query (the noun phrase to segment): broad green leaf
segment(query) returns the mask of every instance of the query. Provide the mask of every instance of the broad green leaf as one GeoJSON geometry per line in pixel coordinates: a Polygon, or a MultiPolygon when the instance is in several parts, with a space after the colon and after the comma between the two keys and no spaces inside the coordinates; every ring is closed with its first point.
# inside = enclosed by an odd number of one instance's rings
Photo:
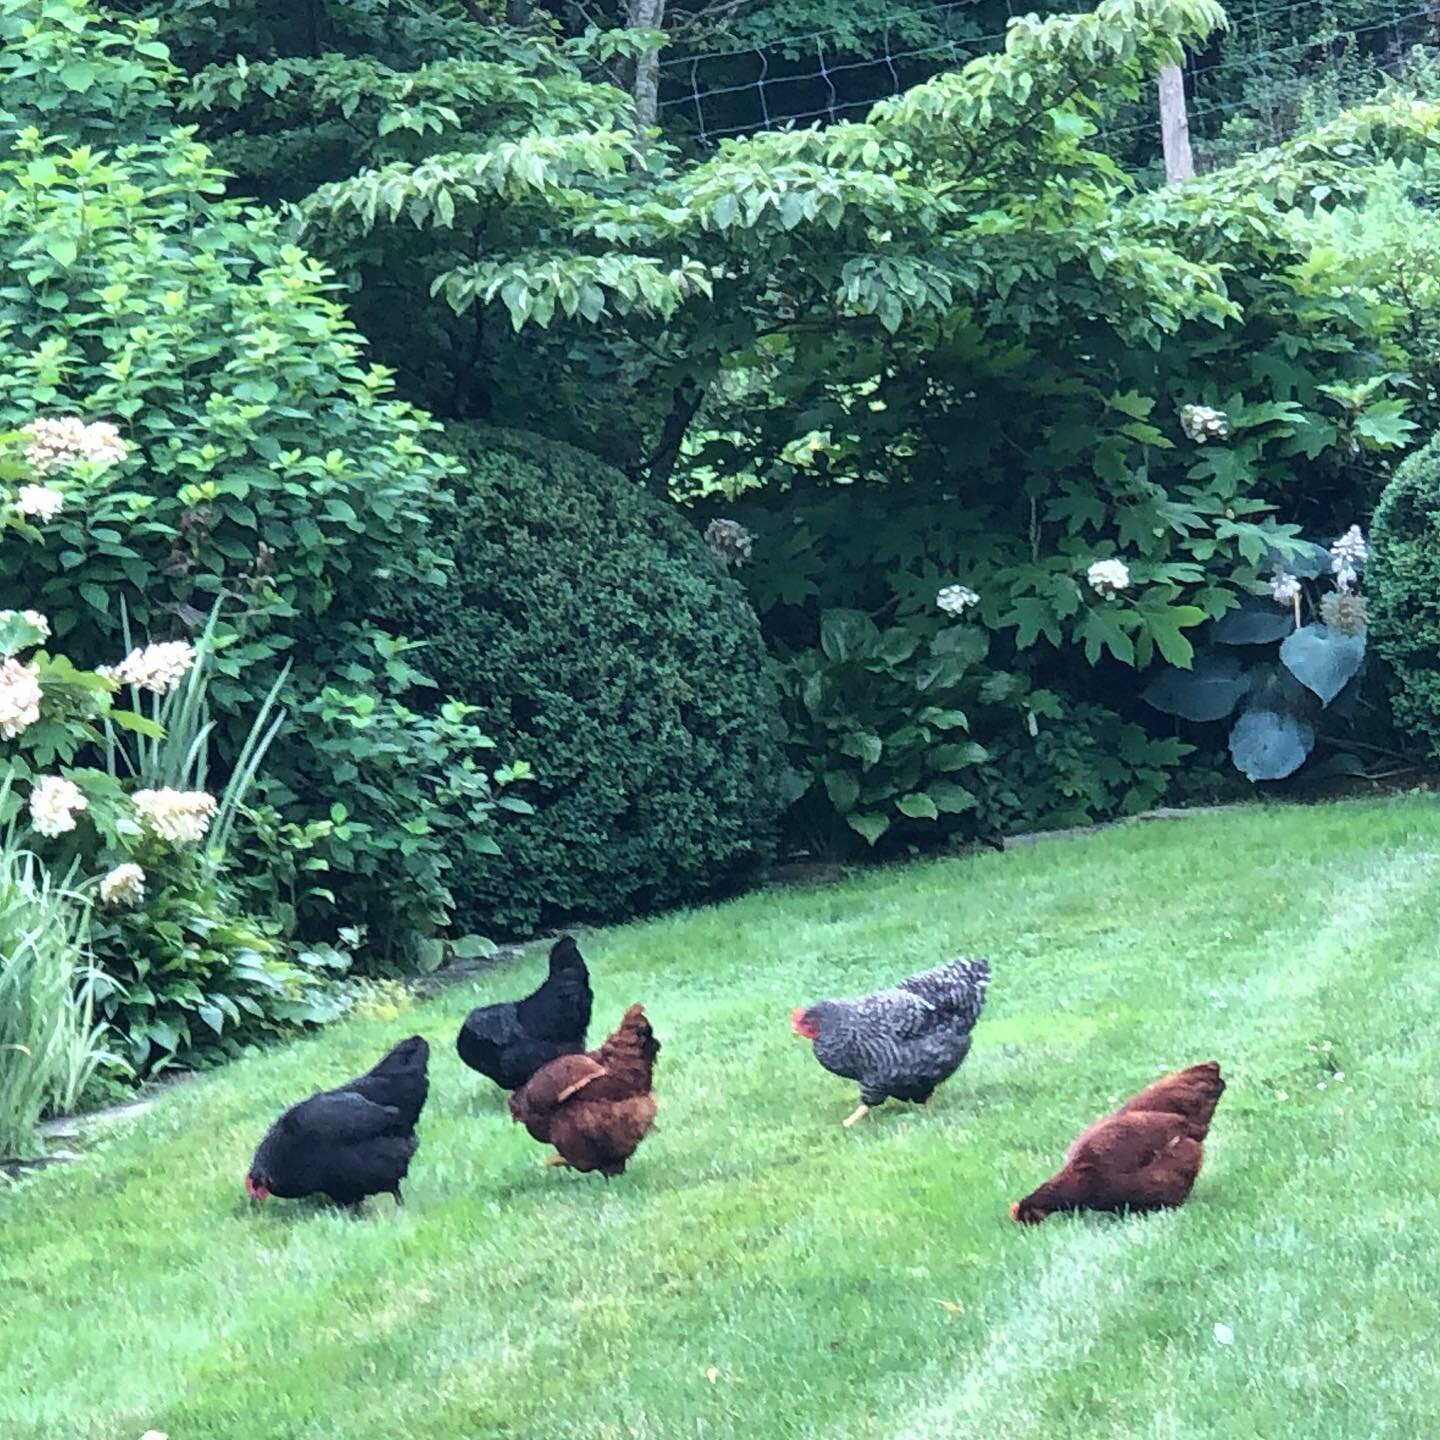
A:
{"type": "Polygon", "coordinates": [[[897,798],[894,803],[897,809],[903,814],[913,819],[938,819],[939,811],[933,799],[924,792],[913,792],[897,798]]]}
{"type": "Polygon", "coordinates": [[[846,816],[846,823],[864,838],[872,846],[883,836],[890,827],[890,820],[882,815],[871,813],[852,813],[846,816]]]}
{"type": "Polygon", "coordinates": [[[822,778],[827,794],[838,813],[847,814],[854,809],[859,797],[860,789],[859,781],[847,771],[825,771],[822,778]]]}

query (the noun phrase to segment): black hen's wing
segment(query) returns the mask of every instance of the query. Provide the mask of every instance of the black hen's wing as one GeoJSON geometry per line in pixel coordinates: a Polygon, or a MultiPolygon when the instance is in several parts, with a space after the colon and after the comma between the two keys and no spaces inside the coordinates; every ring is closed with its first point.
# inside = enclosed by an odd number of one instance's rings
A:
{"type": "Polygon", "coordinates": [[[352,1089],[344,1088],[319,1094],[292,1108],[278,1123],[290,1136],[301,1143],[341,1146],[358,1145],[380,1137],[408,1134],[413,1128],[406,1114],[397,1106],[378,1104],[352,1089]]]}
{"type": "Polygon", "coordinates": [[[428,1069],[429,1047],[424,1038],[417,1035],[400,1042],[369,1072],[325,1094],[353,1093],[378,1106],[392,1107],[401,1113],[407,1131],[415,1128],[428,1095],[428,1069]]]}
{"type": "Polygon", "coordinates": [[[529,1072],[516,1078],[511,1056],[516,1047],[526,1041],[526,1034],[518,1022],[517,1006],[513,1001],[474,1009],[463,1024],[457,1037],[457,1050],[464,1063],[504,1088],[511,1089],[528,1077],[529,1072]]]}
{"type": "Polygon", "coordinates": [[[313,1096],[288,1110],[265,1137],[257,1151],[253,1169],[268,1177],[269,1188],[281,1198],[298,1198],[319,1192],[347,1205],[396,1185],[405,1173],[418,1144],[407,1115],[397,1107],[378,1104],[353,1091],[341,1089],[313,1096]]]}

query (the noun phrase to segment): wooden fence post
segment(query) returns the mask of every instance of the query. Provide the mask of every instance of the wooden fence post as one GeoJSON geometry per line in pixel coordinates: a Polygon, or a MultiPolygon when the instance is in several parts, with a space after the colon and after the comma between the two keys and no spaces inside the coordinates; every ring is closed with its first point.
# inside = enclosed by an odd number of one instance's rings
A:
{"type": "Polygon", "coordinates": [[[1182,67],[1176,63],[1161,68],[1158,84],[1162,146],[1167,183],[1175,183],[1191,179],[1194,174],[1193,154],[1190,142],[1182,67]]]}

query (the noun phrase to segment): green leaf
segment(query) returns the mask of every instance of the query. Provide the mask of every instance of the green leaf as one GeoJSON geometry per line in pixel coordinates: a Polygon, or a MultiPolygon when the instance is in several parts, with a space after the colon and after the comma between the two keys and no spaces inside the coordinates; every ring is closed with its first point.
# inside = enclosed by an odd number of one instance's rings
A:
{"type": "Polygon", "coordinates": [[[977,797],[969,790],[956,782],[943,779],[936,779],[927,784],[927,792],[942,813],[957,814],[973,809],[978,803],[977,797]]]}
{"type": "Polygon", "coordinates": [[[106,719],[120,729],[154,740],[164,740],[165,730],[159,723],[130,709],[113,709],[106,713],[106,719]]]}
{"type": "Polygon", "coordinates": [[[465,959],[485,958],[496,953],[497,948],[494,942],[483,936],[476,934],[467,934],[452,941],[450,945],[451,952],[456,958],[465,959]]]}
{"type": "Polygon", "coordinates": [[[847,734],[839,746],[841,753],[861,760],[866,770],[879,761],[883,751],[883,743],[878,735],[868,731],[847,734]]]}
{"type": "Polygon", "coordinates": [[[1291,714],[1255,707],[1242,714],[1231,731],[1229,749],[1235,765],[1252,781],[1272,781],[1286,778],[1302,765],[1314,744],[1314,731],[1308,724],[1291,714]]]}
{"type": "Polygon", "coordinates": [[[67,236],[55,236],[47,240],[45,246],[47,253],[61,265],[67,268],[75,262],[78,254],[78,247],[75,240],[67,236]]]}
{"type": "Polygon", "coordinates": [[[847,814],[852,811],[859,798],[860,788],[859,782],[853,775],[843,771],[826,771],[823,776],[823,781],[827,794],[838,813],[847,814]]]}
{"type": "Polygon", "coordinates": [[[109,609],[109,593],[102,587],[90,582],[83,582],[78,587],[79,594],[90,606],[101,614],[107,614],[109,609]]]}
{"type": "Polygon", "coordinates": [[[988,750],[977,742],[972,741],[961,743],[948,743],[933,747],[926,753],[926,763],[931,770],[939,772],[951,772],[982,763],[989,758],[988,750]]]}
{"type": "Polygon", "coordinates": [[[849,609],[832,609],[824,612],[821,618],[821,647],[827,658],[838,663],[874,658],[879,646],[880,633],[873,620],[862,611],[849,609]]]}
{"type": "Polygon", "coordinates": [[[1327,706],[1334,700],[1358,671],[1366,653],[1366,637],[1362,635],[1346,635],[1323,624],[1309,624],[1290,635],[1280,646],[1280,658],[1289,671],[1327,706]]]}
{"type": "Polygon", "coordinates": [[[858,833],[872,846],[883,836],[890,827],[890,820],[882,815],[871,813],[852,813],[846,816],[847,824],[858,833]]]}
{"type": "Polygon", "coordinates": [[[416,965],[421,973],[433,973],[443,963],[445,956],[445,946],[443,942],[432,937],[421,940],[416,950],[416,965]]]}
{"type": "Polygon", "coordinates": [[[912,792],[895,799],[895,806],[901,813],[913,819],[938,819],[939,811],[934,800],[926,792],[912,792]]]}
{"type": "Polygon", "coordinates": [[[1141,694],[1146,702],[1162,712],[1197,722],[1215,721],[1227,717],[1250,690],[1250,677],[1233,656],[1220,654],[1198,656],[1192,668],[1167,668],[1154,677],[1141,694]]]}

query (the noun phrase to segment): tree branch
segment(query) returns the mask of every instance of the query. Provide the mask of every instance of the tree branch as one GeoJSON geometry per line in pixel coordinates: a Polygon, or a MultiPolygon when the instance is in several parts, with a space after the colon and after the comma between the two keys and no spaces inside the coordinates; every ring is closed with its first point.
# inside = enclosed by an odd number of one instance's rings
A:
{"type": "Polygon", "coordinates": [[[690,376],[685,376],[672,392],[672,407],[662,427],[660,438],[644,466],[652,489],[660,493],[667,488],[687,432],[705,397],[705,389],[690,376]]]}

